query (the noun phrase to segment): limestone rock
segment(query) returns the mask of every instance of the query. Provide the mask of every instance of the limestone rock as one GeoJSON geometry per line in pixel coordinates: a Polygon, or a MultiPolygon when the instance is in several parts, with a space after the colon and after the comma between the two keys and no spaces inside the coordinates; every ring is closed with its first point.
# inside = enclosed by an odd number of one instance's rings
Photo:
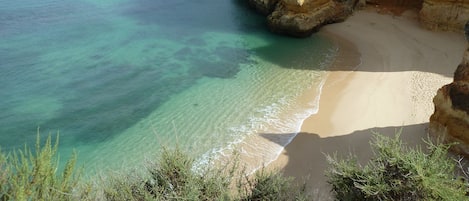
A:
{"type": "MultiPolygon", "coordinates": [[[[454,81],[451,83],[440,88],[433,100],[435,107],[434,113],[430,118],[430,133],[438,138],[442,138],[446,142],[457,142],[457,144],[452,146],[451,149],[458,153],[469,156],[469,47],[465,52],[461,63],[457,68],[454,74],[454,81]]],[[[466,37],[469,33],[469,29],[466,34],[466,37]]]]}
{"type": "Polygon", "coordinates": [[[248,0],[249,4],[253,7],[260,13],[266,15],[270,14],[274,9],[279,1],[280,0],[248,0]]]}
{"type": "Polygon", "coordinates": [[[355,4],[349,2],[359,2],[357,1],[348,1],[326,0],[280,0],[272,13],[267,17],[268,25],[271,31],[277,33],[298,37],[305,37],[310,35],[324,25],[345,20],[352,12],[355,4]]]}
{"type": "Polygon", "coordinates": [[[298,37],[305,37],[316,31],[324,25],[337,22],[341,22],[351,15],[354,9],[364,6],[366,4],[380,6],[391,9],[419,9],[420,21],[426,27],[432,30],[457,31],[463,31],[465,22],[469,17],[469,0],[414,0],[410,1],[400,0],[247,0],[258,12],[268,16],[267,23],[271,31],[282,34],[298,37]]]}
{"type": "Polygon", "coordinates": [[[411,8],[420,8],[422,4],[423,0],[366,0],[366,3],[369,4],[373,5],[392,6],[402,7],[411,8]]]}
{"type": "Polygon", "coordinates": [[[469,18],[469,0],[424,0],[422,7],[420,11],[420,19],[422,24],[426,27],[432,30],[455,31],[463,31],[465,23],[469,18]]]}
{"type": "Polygon", "coordinates": [[[255,8],[259,12],[265,15],[268,15],[267,22],[269,29],[273,32],[298,37],[305,37],[310,35],[322,26],[326,24],[343,21],[351,14],[354,8],[363,4],[365,0],[248,0],[249,4],[255,8]]]}

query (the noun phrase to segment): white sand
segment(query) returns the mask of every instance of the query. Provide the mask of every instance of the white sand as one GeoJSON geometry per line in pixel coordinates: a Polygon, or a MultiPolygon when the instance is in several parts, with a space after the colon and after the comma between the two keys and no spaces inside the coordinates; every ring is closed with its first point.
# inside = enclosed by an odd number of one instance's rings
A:
{"type": "Polygon", "coordinates": [[[371,156],[369,143],[373,130],[392,137],[396,130],[403,129],[402,139],[410,144],[421,143],[421,138],[426,137],[429,118],[433,111],[432,99],[438,88],[452,81],[452,74],[461,60],[466,43],[462,34],[426,31],[419,25],[416,14],[409,11],[400,16],[383,15],[364,10],[357,12],[343,23],[328,25],[319,33],[336,37],[340,47],[341,55],[329,74],[321,96],[319,112],[305,121],[301,132],[285,149],[280,157],[269,166],[284,169],[286,175],[305,178],[310,189],[317,191],[321,200],[328,198],[329,187],[324,176],[327,165],[324,154],[332,154],[337,152],[339,156],[347,156],[349,152],[358,155],[360,160],[364,161],[371,156]],[[361,58],[361,63],[353,70],[346,64],[355,63],[361,58]]]}

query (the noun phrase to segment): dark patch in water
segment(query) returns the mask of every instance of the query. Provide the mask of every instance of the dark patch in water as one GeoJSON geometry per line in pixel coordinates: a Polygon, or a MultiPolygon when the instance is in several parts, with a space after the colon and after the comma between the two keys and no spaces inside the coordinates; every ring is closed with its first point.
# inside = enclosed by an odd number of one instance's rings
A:
{"type": "Polygon", "coordinates": [[[135,19],[142,25],[151,25],[155,24],[164,28],[166,33],[169,33],[167,37],[176,39],[177,37],[183,39],[184,37],[198,35],[202,33],[215,31],[233,33],[237,32],[258,31],[260,30],[265,31],[263,26],[265,19],[248,10],[240,7],[241,5],[235,1],[200,0],[198,1],[187,0],[167,1],[141,0],[135,0],[125,6],[128,8],[124,11],[124,15],[129,16],[135,19]]]}
{"type": "Polygon", "coordinates": [[[195,54],[190,47],[186,47],[184,48],[183,48],[175,52],[174,55],[174,56],[179,59],[177,60],[187,59],[189,57],[193,56],[195,54]]]}
{"type": "Polygon", "coordinates": [[[96,60],[100,60],[105,57],[104,55],[100,54],[93,54],[95,55],[91,55],[90,58],[91,59],[96,60]]]}
{"type": "Polygon", "coordinates": [[[208,44],[205,42],[206,41],[200,38],[191,38],[187,40],[185,40],[186,45],[187,44],[193,46],[205,46],[208,44]]]}
{"type": "MultiPolygon", "coordinates": [[[[171,1],[135,0],[126,2],[122,7],[125,11],[125,15],[145,25],[157,25],[162,31],[157,33],[146,26],[125,38],[112,40],[96,48],[83,51],[85,55],[77,55],[73,48],[86,48],[83,43],[91,43],[97,34],[108,34],[115,30],[113,24],[106,25],[108,17],[113,21],[113,16],[100,16],[108,13],[88,5],[82,5],[66,20],[53,21],[65,15],[60,8],[61,3],[52,11],[50,20],[43,21],[41,34],[34,35],[35,28],[27,27],[37,22],[28,22],[23,15],[29,15],[27,9],[20,14],[18,23],[22,23],[20,31],[28,30],[31,35],[31,42],[22,42],[8,44],[19,52],[13,52],[3,46],[0,53],[1,86],[9,90],[0,90],[0,97],[7,97],[0,106],[4,111],[0,116],[0,132],[12,135],[2,137],[0,143],[1,148],[7,148],[28,142],[34,142],[37,127],[40,126],[43,133],[61,131],[61,145],[100,142],[114,137],[143,119],[169,99],[173,95],[188,89],[204,76],[229,79],[236,76],[242,64],[249,63],[249,51],[242,48],[229,47],[227,43],[222,42],[217,45],[227,44],[213,49],[207,49],[207,41],[201,38],[204,32],[227,32],[231,34],[241,33],[245,24],[263,23],[263,18],[252,17],[248,12],[238,8],[231,2],[210,0],[194,1],[187,0],[171,1]],[[123,64],[111,59],[116,50],[130,46],[142,39],[150,38],[155,41],[170,39],[188,46],[168,56],[165,47],[161,47],[158,42],[149,42],[143,50],[139,50],[143,57],[150,58],[142,64],[123,64]],[[21,117],[13,117],[19,114],[11,109],[18,105],[18,96],[31,93],[31,99],[40,96],[49,97],[57,101],[60,106],[49,119],[45,119],[39,114],[32,114],[21,117]],[[38,49],[40,45],[46,48],[41,52],[28,52],[27,49],[38,49]],[[44,59],[42,55],[48,53],[58,57],[44,59]],[[71,53],[58,54],[64,49],[71,53]],[[95,24],[94,19],[100,19],[95,24]],[[57,65],[49,68],[50,64],[57,65]],[[50,30],[43,29],[50,26],[50,30]]],[[[35,10],[41,15],[47,13],[42,10],[35,10]]],[[[134,58],[118,58],[126,61],[134,58]]],[[[16,25],[7,29],[17,29],[16,25]]],[[[34,14],[26,17],[34,18],[34,14]]],[[[194,107],[200,105],[195,102],[194,107]]]]}
{"type": "MultiPolygon", "coordinates": [[[[100,73],[87,75],[69,84],[66,88],[71,88],[74,92],[70,96],[63,99],[64,106],[57,118],[52,119],[43,124],[50,128],[70,128],[71,132],[76,133],[75,140],[88,143],[106,140],[128,128],[147,116],[169,98],[173,94],[178,93],[194,83],[197,79],[183,79],[180,77],[169,79],[165,77],[164,73],[159,73],[158,69],[154,68],[146,68],[142,72],[142,68],[128,65],[119,65],[117,66],[101,66],[100,73]]],[[[179,66],[170,64],[162,68],[170,70],[179,66]]]]}

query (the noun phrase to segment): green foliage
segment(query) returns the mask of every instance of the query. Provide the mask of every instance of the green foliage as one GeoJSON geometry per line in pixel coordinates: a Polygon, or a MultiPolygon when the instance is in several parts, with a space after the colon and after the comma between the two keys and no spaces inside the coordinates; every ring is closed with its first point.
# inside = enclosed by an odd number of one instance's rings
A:
{"type": "Polygon", "coordinates": [[[404,146],[400,140],[398,135],[393,139],[385,136],[377,135],[372,145],[374,152],[374,156],[368,164],[363,167],[356,163],[356,159],[352,157],[347,160],[339,160],[335,157],[327,156],[331,167],[327,174],[330,184],[337,200],[430,200],[469,200],[466,194],[467,188],[462,180],[455,175],[455,161],[448,157],[447,153],[449,146],[441,144],[435,145],[430,141],[426,142],[428,146],[425,152],[419,147],[412,149],[404,146]]]}
{"type": "Polygon", "coordinates": [[[304,186],[301,188],[292,184],[292,178],[286,178],[282,176],[279,172],[267,172],[263,169],[256,172],[252,179],[246,178],[248,186],[242,184],[238,186],[241,196],[240,200],[244,201],[257,200],[255,201],[274,200],[280,200],[284,201],[293,200],[310,200],[310,196],[306,194],[304,186]]]}
{"type": "Polygon", "coordinates": [[[118,176],[106,181],[103,189],[106,200],[118,200],[122,199],[129,200],[219,200],[228,200],[230,197],[230,190],[229,186],[233,177],[232,170],[228,173],[221,169],[208,168],[199,173],[194,172],[192,168],[194,164],[194,160],[185,154],[179,149],[170,150],[164,149],[157,163],[150,165],[147,169],[148,173],[144,177],[132,176],[128,177],[124,176],[118,176]]]}
{"type": "Polygon", "coordinates": [[[22,150],[14,152],[11,155],[7,156],[0,152],[0,169],[1,173],[0,184],[0,200],[68,200],[72,198],[73,191],[77,185],[79,174],[75,169],[75,165],[76,159],[75,155],[69,160],[60,175],[57,177],[58,165],[57,149],[58,143],[58,136],[53,146],[50,135],[44,144],[41,148],[39,133],[36,144],[36,149],[34,154],[26,147],[22,150]]]}
{"type": "MultiPolygon", "coordinates": [[[[103,200],[243,200],[307,200],[307,197],[303,189],[293,187],[290,183],[291,179],[286,179],[276,172],[269,172],[261,171],[255,174],[252,179],[248,177],[248,179],[235,181],[239,172],[238,163],[228,164],[220,168],[206,167],[202,171],[193,172],[194,160],[177,148],[172,150],[164,149],[157,162],[148,166],[143,176],[128,176],[118,175],[106,178],[103,184],[99,184],[103,192],[103,200]],[[238,192],[234,191],[234,182],[238,182],[237,188],[238,192]]],[[[99,196],[87,200],[99,199],[101,200],[99,196]]]]}
{"type": "MultiPolygon", "coordinates": [[[[277,173],[267,173],[263,171],[255,175],[252,181],[248,180],[249,185],[254,189],[242,187],[244,194],[236,193],[233,187],[233,182],[238,169],[238,163],[229,164],[218,168],[208,166],[197,172],[193,171],[194,161],[178,148],[171,150],[165,148],[156,163],[149,165],[145,173],[137,174],[128,174],[108,173],[103,177],[95,177],[90,181],[84,182],[75,168],[76,156],[74,155],[67,163],[62,171],[58,173],[58,165],[59,159],[57,155],[58,137],[53,145],[50,135],[41,147],[39,133],[34,152],[25,147],[24,150],[17,151],[7,156],[0,152],[0,200],[103,200],[127,200],[131,201],[144,200],[289,200],[289,193],[295,192],[288,183],[290,180],[285,179],[277,173]]],[[[241,192],[240,187],[237,192],[241,192]]]]}
{"type": "MultiPolygon", "coordinates": [[[[105,177],[96,177],[86,183],[82,181],[75,167],[76,156],[71,157],[61,172],[58,167],[59,158],[57,154],[58,136],[53,144],[50,135],[42,146],[38,136],[34,152],[26,148],[7,155],[0,152],[0,200],[136,200],[237,200],[241,201],[256,200],[312,200],[305,192],[305,187],[292,186],[292,179],[283,177],[279,172],[268,172],[263,169],[250,176],[241,177],[237,163],[229,164],[225,166],[208,166],[199,171],[193,171],[194,161],[179,149],[164,149],[156,162],[148,165],[142,174],[130,174],[106,173],[105,177]]],[[[456,162],[447,156],[448,145],[428,143],[427,149],[423,150],[419,147],[412,149],[403,145],[398,136],[391,138],[377,135],[372,145],[375,155],[366,166],[360,166],[353,157],[346,160],[337,160],[337,157],[328,157],[331,167],[327,173],[333,191],[337,200],[469,200],[467,196],[467,184],[455,174],[456,162]]]]}

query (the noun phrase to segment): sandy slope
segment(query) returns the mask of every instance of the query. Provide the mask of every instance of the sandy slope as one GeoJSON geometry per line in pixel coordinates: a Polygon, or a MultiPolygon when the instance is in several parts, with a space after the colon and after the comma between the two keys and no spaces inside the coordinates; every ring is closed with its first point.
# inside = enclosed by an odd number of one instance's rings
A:
{"type": "Polygon", "coordinates": [[[400,17],[380,14],[367,10],[357,12],[345,22],[327,26],[319,33],[336,39],[340,48],[340,54],[325,83],[321,97],[319,112],[305,121],[301,132],[285,149],[282,154],[270,167],[281,167],[287,175],[306,178],[308,185],[319,192],[321,200],[326,199],[329,189],[323,175],[327,165],[324,155],[337,152],[339,156],[345,156],[349,153],[355,153],[363,162],[371,155],[369,144],[373,130],[388,135],[394,135],[396,130],[403,129],[402,139],[410,144],[421,143],[421,138],[427,135],[428,120],[433,111],[432,99],[438,88],[452,80],[452,74],[461,60],[463,51],[466,45],[463,35],[455,33],[431,32],[423,29],[418,23],[416,14],[409,11],[400,17]]]}

